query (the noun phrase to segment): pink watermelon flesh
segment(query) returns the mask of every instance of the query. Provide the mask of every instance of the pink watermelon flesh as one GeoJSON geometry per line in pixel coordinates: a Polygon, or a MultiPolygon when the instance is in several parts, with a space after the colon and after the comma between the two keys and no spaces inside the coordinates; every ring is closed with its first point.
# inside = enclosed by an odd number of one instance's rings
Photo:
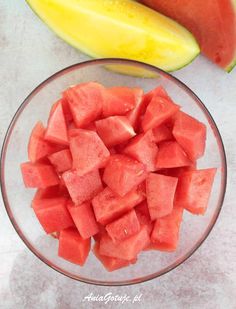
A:
{"type": "Polygon", "coordinates": [[[110,157],[110,158],[105,168],[103,176],[103,180],[112,191],[116,194],[120,196],[124,196],[138,185],[145,180],[147,174],[145,166],[141,163],[124,155],[114,155],[110,157]]]}
{"type": "Polygon", "coordinates": [[[72,202],[68,202],[70,203],[67,203],[67,207],[74,222],[76,227],[78,230],[82,238],[85,239],[89,238],[99,232],[99,228],[95,218],[91,204],[88,202],[75,206],[72,202]]]}
{"type": "Polygon", "coordinates": [[[137,256],[145,247],[149,245],[150,241],[150,239],[149,235],[145,226],[143,226],[138,233],[118,243],[114,243],[110,237],[106,234],[103,235],[100,241],[99,253],[103,255],[128,260],[128,261],[132,260],[137,257],[137,256]]]}
{"type": "Polygon", "coordinates": [[[172,134],[172,130],[165,124],[163,124],[157,127],[152,130],[154,138],[155,143],[157,143],[157,144],[164,141],[173,140],[174,138],[172,134]]]}
{"type": "Polygon", "coordinates": [[[202,156],[203,156],[205,150],[206,134],[206,126],[194,118],[182,112],[179,112],[176,117],[173,130],[173,134],[176,140],[184,150],[190,159],[194,161],[202,156]]]}
{"type": "Polygon", "coordinates": [[[76,170],[71,170],[64,173],[63,173],[62,177],[69,192],[71,198],[73,202],[77,205],[81,204],[86,201],[90,200],[98,194],[103,188],[99,172],[97,169],[81,176],[80,177],[80,173],[76,170]]]}
{"type": "Polygon", "coordinates": [[[160,97],[164,98],[168,100],[171,100],[166,91],[162,86],[157,86],[157,87],[147,93],[143,96],[143,104],[146,108],[147,107],[149,103],[150,103],[154,96],[155,97],[160,97]]]}
{"type": "Polygon", "coordinates": [[[147,171],[155,171],[156,169],[156,159],[158,151],[158,147],[154,141],[154,137],[151,129],[145,133],[141,134],[140,134],[133,138],[128,144],[123,151],[123,153],[137,160],[142,163],[146,166],[147,171]]]}
{"type": "Polygon", "coordinates": [[[173,177],[177,177],[177,178],[181,176],[184,172],[189,171],[197,170],[196,169],[196,164],[193,163],[192,165],[188,166],[173,168],[169,168],[158,170],[158,174],[160,174],[173,177]]]}
{"type": "Polygon", "coordinates": [[[78,174],[81,176],[95,169],[102,167],[106,162],[110,155],[108,150],[96,132],[80,129],[77,136],[70,138],[70,148],[73,160],[73,168],[77,170],[78,174]]]}
{"type": "Polygon", "coordinates": [[[50,116],[45,134],[45,140],[55,143],[64,145],[68,145],[69,141],[68,142],[67,128],[65,118],[62,107],[61,103],[56,106],[56,107],[52,115],[50,116]]]}
{"type": "Polygon", "coordinates": [[[65,149],[58,152],[51,154],[48,158],[51,163],[55,168],[58,173],[61,173],[71,169],[72,167],[72,157],[69,149],[65,149]]]}
{"type": "Polygon", "coordinates": [[[93,121],[97,119],[101,115],[102,111],[103,99],[103,95],[104,87],[98,83],[92,82],[84,83],[68,89],[64,92],[64,97],[68,102],[74,121],[77,127],[80,128],[84,127],[88,125],[93,121]]]}
{"type": "Polygon", "coordinates": [[[118,242],[130,237],[131,236],[139,232],[140,228],[140,224],[137,217],[136,212],[132,210],[118,219],[108,224],[106,227],[108,234],[114,242],[118,242]]]}
{"type": "Polygon", "coordinates": [[[65,118],[66,122],[68,125],[72,122],[73,118],[67,101],[65,98],[61,98],[61,99],[54,103],[51,108],[49,116],[49,119],[54,112],[58,105],[61,104],[63,109],[63,111],[65,118]]]}
{"type": "Polygon", "coordinates": [[[174,141],[168,141],[160,144],[159,145],[159,149],[156,160],[156,168],[160,169],[167,168],[172,168],[186,166],[192,165],[193,163],[188,157],[184,151],[178,143],[174,141]]]}
{"type": "Polygon", "coordinates": [[[151,173],[150,173],[146,180],[146,188],[147,202],[151,219],[154,220],[165,216],[171,213],[173,208],[174,198],[178,180],[178,178],[172,177],[151,173]]]}
{"type": "Polygon", "coordinates": [[[52,166],[44,164],[38,163],[37,163],[26,162],[21,164],[21,170],[24,183],[26,188],[45,188],[51,186],[53,186],[59,184],[59,179],[57,175],[52,166]]]}
{"type": "Polygon", "coordinates": [[[95,197],[93,198],[92,203],[95,215],[97,221],[103,225],[105,225],[111,222],[121,216],[125,213],[144,200],[145,198],[143,191],[138,187],[131,191],[123,197],[118,197],[112,192],[110,188],[107,187],[95,197]]]}
{"type": "Polygon", "coordinates": [[[79,234],[76,228],[67,228],[69,229],[65,229],[60,232],[59,243],[58,255],[63,258],[75,264],[82,266],[84,265],[88,256],[90,249],[91,239],[83,239],[79,234]]]}
{"type": "Polygon", "coordinates": [[[34,201],[33,208],[38,219],[44,229],[46,233],[50,233],[63,230],[64,229],[74,225],[73,221],[68,211],[66,206],[67,200],[67,198],[61,197],[57,197],[59,198],[39,199],[34,201]]]}
{"type": "Polygon", "coordinates": [[[104,89],[103,104],[103,116],[104,118],[115,115],[123,115],[127,113],[127,112],[131,110],[141,101],[143,93],[143,90],[139,88],[119,87],[112,87],[105,90],[104,89]]]}
{"type": "Polygon", "coordinates": [[[96,127],[98,135],[100,136],[104,143],[107,147],[115,146],[116,145],[124,142],[135,136],[135,133],[127,117],[123,116],[111,116],[111,117],[103,119],[96,121],[96,127]]]}
{"type": "Polygon", "coordinates": [[[211,169],[206,169],[191,171],[184,172],[179,178],[176,194],[176,204],[186,209],[192,213],[199,215],[199,214],[203,215],[206,211],[208,204],[213,183],[216,172],[216,168],[209,168],[211,169]]]}

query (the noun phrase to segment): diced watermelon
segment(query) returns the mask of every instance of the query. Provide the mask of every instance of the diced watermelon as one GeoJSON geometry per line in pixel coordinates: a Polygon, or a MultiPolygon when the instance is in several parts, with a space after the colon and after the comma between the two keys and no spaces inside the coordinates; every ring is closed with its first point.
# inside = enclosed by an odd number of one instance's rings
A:
{"type": "Polygon", "coordinates": [[[151,221],[151,219],[147,203],[146,199],[145,201],[142,202],[134,208],[138,219],[141,227],[142,226],[145,225],[149,234],[150,235],[152,231],[154,223],[154,222],[151,221]]]}
{"type": "Polygon", "coordinates": [[[91,243],[91,239],[83,239],[79,234],[76,228],[67,228],[69,229],[65,229],[60,232],[59,243],[58,255],[63,258],[75,264],[82,266],[84,265],[88,256],[90,249],[91,243]]]}
{"type": "Polygon", "coordinates": [[[143,226],[138,233],[118,243],[114,243],[108,234],[104,234],[101,239],[100,242],[99,253],[107,256],[114,257],[122,259],[129,260],[129,261],[137,257],[137,256],[144,248],[148,246],[150,242],[150,238],[146,228],[147,227],[143,226]]]}
{"type": "Polygon", "coordinates": [[[69,149],[65,149],[58,152],[51,154],[48,158],[51,163],[55,168],[58,173],[64,172],[72,168],[72,157],[69,149]]]}
{"type": "Polygon", "coordinates": [[[137,217],[136,212],[132,210],[118,219],[110,223],[106,226],[106,229],[113,242],[117,242],[122,241],[127,238],[139,232],[140,228],[140,224],[137,217]]]}
{"type": "Polygon", "coordinates": [[[59,179],[57,175],[52,166],[44,164],[36,163],[26,162],[21,164],[21,170],[25,187],[30,188],[45,188],[51,186],[53,186],[59,184],[59,179]]]}
{"type": "Polygon", "coordinates": [[[157,86],[157,87],[147,93],[143,96],[143,102],[144,106],[146,106],[147,107],[149,103],[150,103],[154,96],[155,97],[160,97],[164,98],[168,100],[171,100],[166,91],[162,86],[157,86]]]}
{"type": "Polygon", "coordinates": [[[30,161],[34,163],[47,156],[61,149],[61,146],[55,145],[52,144],[44,139],[45,131],[46,131],[42,123],[39,120],[34,127],[30,136],[28,147],[28,157],[30,161]]]}
{"type": "Polygon", "coordinates": [[[194,214],[199,214],[203,215],[206,211],[214,179],[216,172],[216,168],[211,168],[209,169],[204,169],[192,171],[184,172],[179,178],[176,194],[176,203],[189,211],[194,214]]]}
{"type": "Polygon", "coordinates": [[[48,125],[45,134],[45,140],[55,143],[64,145],[68,145],[69,141],[68,140],[67,128],[65,118],[62,107],[61,103],[56,106],[56,107],[53,113],[50,117],[48,121],[48,125]]]}
{"type": "Polygon", "coordinates": [[[93,198],[92,203],[95,215],[97,221],[104,225],[109,223],[125,213],[144,200],[145,197],[143,192],[139,187],[131,191],[123,197],[118,197],[112,192],[110,188],[107,187],[95,197],[93,198]]]}
{"type": "Polygon", "coordinates": [[[102,167],[106,162],[110,155],[108,150],[96,132],[80,129],[77,136],[70,138],[70,148],[73,160],[73,168],[78,170],[78,175],[81,176],[95,169],[102,167]]]}
{"type": "Polygon", "coordinates": [[[97,169],[81,176],[80,177],[80,173],[76,170],[72,171],[71,170],[64,173],[63,172],[62,179],[63,179],[71,197],[72,201],[77,205],[82,204],[82,203],[91,199],[97,195],[103,188],[99,172],[97,169]]]}
{"type": "Polygon", "coordinates": [[[36,192],[32,201],[32,207],[34,207],[34,203],[36,202],[36,204],[38,200],[54,198],[59,197],[65,197],[69,198],[69,195],[67,189],[63,186],[59,185],[55,185],[57,186],[48,187],[44,189],[38,189],[36,192]]]}
{"type": "Polygon", "coordinates": [[[59,197],[57,198],[41,199],[35,200],[33,204],[33,208],[38,219],[42,226],[46,232],[47,233],[51,233],[57,231],[61,231],[61,230],[74,225],[73,221],[68,211],[66,206],[67,200],[67,198],[63,197],[59,197]]]}
{"type": "Polygon", "coordinates": [[[99,232],[99,228],[94,215],[93,210],[90,203],[88,202],[78,205],[80,206],[75,206],[72,202],[68,202],[67,205],[68,209],[75,224],[82,238],[86,239],[91,237],[99,232]]]}
{"type": "Polygon", "coordinates": [[[124,142],[135,136],[135,133],[127,117],[123,116],[112,116],[95,122],[96,126],[98,135],[100,136],[104,143],[107,147],[115,146],[116,145],[124,142]]]}
{"type": "Polygon", "coordinates": [[[146,166],[147,171],[155,171],[156,169],[156,159],[158,151],[158,148],[154,141],[154,137],[151,129],[145,133],[141,134],[140,134],[133,138],[128,144],[123,151],[123,153],[127,155],[132,157],[142,163],[146,166]]]}
{"type": "Polygon", "coordinates": [[[206,134],[206,126],[194,118],[180,111],[176,116],[173,130],[173,134],[178,143],[179,143],[186,153],[191,160],[194,161],[199,158],[203,155],[205,150],[206,134]]]}
{"type": "Polygon", "coordinates": [[[104,87],[98,83],[92,82],[84,83],[68,89],[63,93],[64,97],[68,102],[75,124],[79,128],[87,126],[91,122],[97,119],[101,115],[103,102],[103,95],[104,87]]]}
{"type": "Polygon", "coordinates": [[[193,162],[189,159],[187,155],[178,143],[174,141],[166,141],[168,142],[164,142],[159,145],[159,150],[157,155],[156,164],[156,168],[160,169],[165,168],[172,168],[185,166],[189,166],[193,164],[193,162]]]}
{"type": "Polygon", "coordinates": [[[98,242],[94,244],[93,251],[98,260],[100,260],[103,265],[106,269],[106,270],[110,272],[116,270],[130,265],[131,264],[135,264],[137,260],[138,259],[134,259],[130,261],[125,260],[117,258],[105,256],[106,255],[101,255],[99,252],[99,244],[98,242]]]}
{"type": "Polygon", "coordinates": [[[152,244],[150,249],[154,249],[164,251],[175,251],[177,247],[179,238],[179,234],[180,226],[182,219],[183,212],[183,208],[179,207],[174,207],[172,212],[168,215],[164,217],[160,218],[155,221],[155,223],[151,236],[151,240],[152,244]]]}
{"type": "Polygon", "coordinates": [[[110,157],[105,169],[103,176],[103,181],[110,187],[112,191],[120,196],[124,196],[138,185],[145,180],[147,174],[145,166],[141,163],[124,155],[118,155],[118,154],[110,157]]]}
{"type": "Polygon", "coordinates": [[[166,121],[178,111],[180,107],[172,102],[173,101],[160,97],[157,96],[153,97],[147,108],[142,121],[142,127],[145,132],[151,129],[160,125],[166,121]]]}
{"type": "Polygon", "coordinates": [[[61,104],[63,109],[63,111],[65,118],[66,122],[68,125],[71,124],[71,123],[73,119],[68,103],[66,99],[67,98],[62,98],[60,99],[52,105],[52,107],[50,111],[49,117],[51,117],[51,116],[54,112],[58,105],[59,104],[61,104]]]}
{"type": "Polygon", "coordinates": [[[154,140],[157,144],[161,142],[169,140],[173,140],[173,137],[171,129],[165,124],[163,124],[157,127],[153,128],[152,133],[153,131],[154,140]]]}
{"type": "Polygon", "coordinates": [[[154,220],[158,218],[164,217],[172,212],[175,193],[177,185],[178,178],[161,175],[153,173],[150,173],[146,180],[146,188],[147,202],[151,219],[154,220]]]}
{"type": "Polygon", "coordinates": [[[110,87],[112,88],[108,88],[104,91],[103,110],[103,117],[107,117],[115,115],[123,115],[134,108],[139,102],[142,99],[143,91],[141,88],[118,87],[117,87],[110,87]]]}

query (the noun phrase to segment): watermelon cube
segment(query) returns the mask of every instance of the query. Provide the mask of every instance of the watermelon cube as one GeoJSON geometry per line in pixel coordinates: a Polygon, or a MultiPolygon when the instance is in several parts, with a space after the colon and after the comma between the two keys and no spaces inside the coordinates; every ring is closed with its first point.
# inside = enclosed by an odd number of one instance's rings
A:
{"type": "Polygon", "coordinates": [[[115,115],[123,115],[127,113],[128,111],[133,109],[139,102],[142,98],[143,92],[143,90],[139,88],[119,87],[113,87],[105,89],[103,99],[104,97],[103,104],[103,116],[104,118],[115,115]]]}
{"type": "Polygon", "coordinates": [[[171,213],[173,208],[174,198],[178,180],[178,178],[161,175],[153,173],[150,173],[146,180],[146,188],[147,202],[151,219],[154,220],[165,216],[171,213]]]}
{"type": "Polygon", "coordinates": [[[78,170],[78,175],[81,176],[93,170],[103,167],[110,155],[108,150],[96,132],[91,131],[87,130],[79,129],[78,135],[70,139],[70,148],[72,156],[73,162],[73,168],[78,170]]]}
{"type": "Polygon", "coordinates": [[[118,242],[130,237],[131,236],[139,232],[140,228],[140,224],[137,217],[136,212],[132,210],[118,219],[110,223],[106,226],[106,229],[113,242],[118,242]]]}
{"type": "Polygon", "coordinates": [[[131,264],[135,264],[137,260],[138,259],[134,259],[130,261],[122,259],[111,257],[106,256],[99,253],[99,248],[100,246],[98,242],[94,244],[93,251],[94,254],[97,258],[103,265],[106,269],[106,270],[110,272],[116,270],[130,265],[131,264]]]}
{"type": "Polygon", "coordinates": [[[44,164],[38,163],[37,163],[26,162],[21,164],[21,170],[25,187],[30,188],[45,188],[51,186],[53,186],[59,184],[59,179],[57,175],[52,166],[44,164]]]}
{"type": "Polygon", "coordinates": [[[173,168],[192,165],[193,163],[188,157],[187,155],[181,147],[176,141],[166,141],[168,142],[164,142],[159,145],[159,150],[157,155],[156,164],[156,168],[160,169],[167,168],[173,168]]]}
{"type": "Polygon", "coordinates": [[[36,192],[32,201],[32,207],[34,207],[34,203],[36,202],[36,204],[38,200],[54,198],[59,197],[65,197],[69,198],[69,195],[67,190],[64,186],[58,185],[54,186],[48,187],[44,189],[38,189],[36,192]]]}
{"type": "Polygon", "coordinates": [[[155,222],[151,221],[150,215],[147,203],[147,201],[145,200],[134,208],[139,222],[141,227],[145,225],[149,235],[150,235],[152,231],[154,223],[155,222]]]}
{"type": "Polygon", "coordinates": [[[177,247],[179,239],[179,235],[180,225],[182,221],[183,212],[183,208],[179,207],[174,207],[172,212],[168,215],[164,217],[160,218],[156,220],[154,226],[151,236],[151,241],[152,243],[150,248],[148,249],[152,249],[164,251],[175,251],[177,247]]]}
{"type": "Polygon", "coordinates": [[[53,104],[50,111],[49,118],[51,117],[51,116],[54,112],[58,105],[61,104],[62,106],[63,111],[65,118],[67,124],[70,125],[73,119],[68,103],[66,99],[64,98],[62,98],[60,99],[53,104]]]}
{"type": "Polygon", "coordinates": [[[120,196],[124,196],[142,182],[146,179],[147,174],[145,166],[141,163],[124,155],[117,155],[110,156],[110,158],[105,168],[103,176],[103,180],[114,193],[120,196]]]}
{"type": "Polygon", "coordinates": [[[191,160],[194,161],[199,158],[203,155],[205,150],[206,134],[206,126],[202,123],[194,118],[182,112],[178,112],[175,118],[175,121],[173,129],[173,134],[178,143],[179,143],[186,153],[191,160]]]}
{"type": "Polygon", "coordinates": [[[168,120],[171,117],[178,111],[180,107],[172,102],[171,100],[161,97],[155,96],[148,105],[142,121],[142,127],[144,131],[145,132],[162,124],[168,120]]]}
{"type": "Polygon", "coordinates": [[[106,146],[109,147],[122,143],[128,140],[134,136],[135,136],[135,132],[134,132],[133,128],[129,122],[128,118],[124,116],[112,116],[95,122],[96,126],[98,135],[100,136],[106,146]]]}
{"type": "Polygon", "coordinates": [[[189,171],[183,173],[179,178],[176,194],[176,203],[189,211],[194,214],[203,215],[206,211],[214,179],[216,172],[216,168],[212,168],[208,169],[205,169],[189,171]]]}
{"type": "Polygon", "coordinates": [[[58,103],[54,111],[50,117],[48,121],[48,125],[45,134],[45,140],[55,143],[64,145],[68,145],[69,141],[68,140],[67,128],[65,118],[63,111],[62,104],[60,103],[59,105],[58,103]]]}
{"type": "Polygon", "coordinates": [[[78,206],[75,206],[72,202],[68,202],[70,203],[67,203],[67,207],[75,224],[75,225],[79,232],[82,238],[85,239],[89,238],[99,232],[99,228],[94,215],[93,210],[90,203],[88,202],[82,204],[78,206]]]}
{"type": "Polygon", "coordinates": [[[39,221],[44,229],[46,233],[50,233],[58,231],[62,231],[61,230],[74,225],[73,221],[68,211],[66,206],[67,200],[67,198],[63,197],[57,197],[53,198],[43,199],[38,199],[34,201],[33,206],[34,211],[39,221]]]}
{"type": "Polygon", "coordinates": [[[89,253],[91,244],[91,239],[83,239],[80,235],[76,228],[67,228],[69,229],[65,229],[60,232],[59,240],[59,244],[58,255],[72,263],[77,264],[81,266],[83,266],[85,263],[89,253]]]}
{"type": "Polygon", "coordinates": [[[145,133],[141,134],[140,134],[133,138],[128,144],[123,151],[123,153],[137,160],[142,163],[146,166],[147,171],[155,171],[156,169],[156,159],[158,151],[158,147],[154,141],[154,137],[151,129],[145,133]]]}
{"type": "Polygon", "coordinates": [[[138,233],[118,243],[114,243],[113,241],[108,234],[105,234],[101,237],[99,251],[100,254],[108,256],[127,260],[129,261],[135,259],[140,252],[146,247],[148,246],[150,242],[150,238],[146,228],[147,227],[143,226],[138,233]]]}
{"type": "Polygon", "coordinates": [[[106,187],[103,191],[93,198],[92,203],[96,219],[101,224],[105,225],[116,219],[125,213],[144,200],[145,197],[143,191],[139,187],[134,189],[124,196],[123,197],[119,197],[112,192],[110,188],[106,187]]]}
{"type": "Polygon", "coordinates": [[[147,93],[143,96],[143,104],[147,107],[148,105],[154,97],[160,97],[164,98],[168,100],[171,100],[166,91],[162,86],[157,86],[157,87],[147,93]]]}
{"type": "Polygon", "coordinates": [[[78,128],[85,127],[95,120],[101,115],[103,102],[103,95],[104,87],[98,83],[92,82],[80,84],[74,87],[71,87],[64,92],[63,97],[67,100],[75,123],[78,128]]]}
{"type": "Polygon", "coordinates": [[[165,124],[163,124],[157,127],[153,128],[152,133],[153,131],[154,140],[157,144],[164,141],[173,140],[174,138],[172,134],[172,130],[165,124]]]}
{"type": "Polygon", "coordinates": [[[91,199],[97,195],[103,188],[99,172],[97,169],[81,176],[80,177],[80,173],[76,170],[71,170],[64,173],[63,172],[62,179],[63,179],[71,197],[72,201],[77,205],[82,204],[82,203],[91,199]]]}
{"type": "Polygon", "coordinates": [[[47,157],[51,163],[55,168],[58,173],[61,173],[66,171],[72,168],[72,157],[69,149],[65,149],[58,152],[56,152],[47,157]]]}

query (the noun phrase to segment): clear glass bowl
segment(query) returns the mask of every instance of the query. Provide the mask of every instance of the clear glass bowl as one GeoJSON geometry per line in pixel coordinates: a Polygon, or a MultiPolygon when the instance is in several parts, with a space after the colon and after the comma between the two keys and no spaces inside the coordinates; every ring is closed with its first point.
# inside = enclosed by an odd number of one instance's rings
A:
{"type": "Polygon", "coordinates": [[[210,232],[216,221],[222,206],[226,187],[226,159],[222,139],[214,121],[205,106],[195,94],[185,85],[177,79],[155,67],[134,61],[117,59],[99,59],[73,65],[55,74],[42,83],[26,98],[17,111],[8,129],[2,150],[1,161],[1,188],[6,210],[15,229],[28,248],[40,259],[45,263],[62,274],[77,280],[89,283],[103,285],[124,285],[138,283],[160,276],[170,271],[182,263],[198,249],[210,232]],[[109,273],[103,267],[91,252],[84,267],[77,266],[66,261],[57,256],[58,241],[50,236],[46,236],[30,206],[34,191],[25,189],[20,172],[20,163],[27,160],[27,145],[31,131],[36,121],[42,120],[45,124],[52,104],[57,100],[64,89],[74,84],[96,80],[106,86],[139,86],[148,91],[159,85],[163,85],[176,102],[181,105],[183,110],[206,124],[207,128],[207,139],[205,156],[198,163],[198,168],[217,167],[217,172],[207,212],[204,216],[195,216],[185,211],[183,223],[181,227],[179,247],[175,253],[167,253],[156,251],[147,251],[141,253],[136,264],[126,268],[109,273]],[[116,73],[113,68],[119,71],[129,71],[136,72],[137,77],[116,73]],[[144,78],[148,75],[154,78],[144,78]]]}

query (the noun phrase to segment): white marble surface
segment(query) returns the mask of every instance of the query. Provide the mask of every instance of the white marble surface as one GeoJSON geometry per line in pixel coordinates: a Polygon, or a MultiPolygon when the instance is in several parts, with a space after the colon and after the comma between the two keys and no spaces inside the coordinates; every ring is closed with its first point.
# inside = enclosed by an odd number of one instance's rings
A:
{"type": "MultiPolygon", "coordinates": [[[[120,308],[125,306],[118,302],[109,304],[90,302],[83,302],[83,298],[90,293],[104,295],[108,293],[123,295],[126,293],[132,297],[137,294],[143,293],[140,303],[126,305],[127,308],[135,308],[186,309],[231,309],[236,308],[236,244],[235,240],[236,228],[235,194],[236,178],[236,144],[235,140],[236,132],[236,69],[231,74],[227,74],[214,66],[201,56],[189,66],[174,74],[193,89],[206,104],[218,125],[224,141],[228,160],[228,187],[223,209],[217,222],[209,237],[200,248],[190,259],[173,271],[162,277],[146,283],[127,287],[99,287],[80,283],[60,275],[37,259],[25,246],[19,238],[10,223],[1,200],[0,205],[0,309],[31,309],[40,308],[44,309],[91,308],[120,308]]],[[[0,91],[0,138],[1,144],[9,123],[17,108],[29,92],[43,80],[58,70],[88,58],[72,48],[55,36],[32,12],[23,0],[0,0],[0,74],[1,78],[0,91]]]]}

